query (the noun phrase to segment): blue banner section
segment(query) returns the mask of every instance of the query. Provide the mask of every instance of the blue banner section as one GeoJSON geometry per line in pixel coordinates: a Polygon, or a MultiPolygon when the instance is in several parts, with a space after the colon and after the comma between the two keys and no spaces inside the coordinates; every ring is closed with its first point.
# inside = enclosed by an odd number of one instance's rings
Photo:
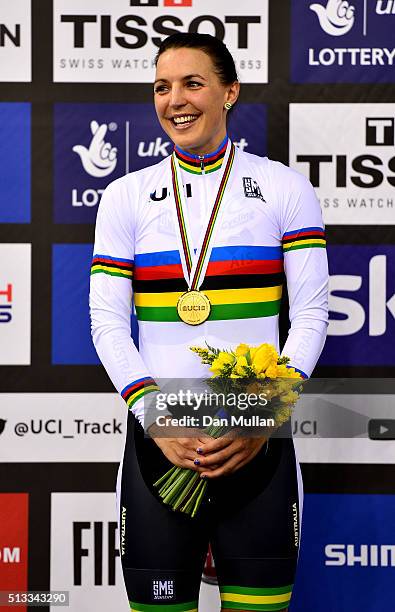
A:
{"type": "Polygon", "coordinates": [[[394,337],[395,331],[395,246],[391,245],[335,245],[328,248],[329,269],[331,277],[329,327],[327,340],[319,364],[324,365],[349,365],[358,366],[381,365],[395,365],[394,337]]]}
{"type": "MultiPolygon", "coordinates": [[[[54,111],[54,215],[55,223],[94,223],[101,195],[106,186],[115,179],[127,173],[158,163],[172,152],[173,144],[159,125],[153,104],[56,104],[54,111]]],[[[230,125],[230,135],[244,150],[260,155],[266,155],[266,110],[264,104],[244,104],[235,107],[231,114],[230,125]]]]}
{"type": "Polygon", "coordinates": [[[310,494],[305,496],[301,545],[297,576],[290,608],[290,612],[346,612],[350,611],[367,612],[393,609],[393,579],[395,564],[395,546],[393,535],[395,528],[395,495],[310,494]]]}
{"type": "Polygon", "coordinates": [[[52,363],[56,365],[64,364],[87,365],[100,363],[91,339],[89,313],[89,290],[90,268],[92,256],[92,244],[53,244],[52,286],[52,363]]]}
{"type": "MultiPolygon", "coordinates": [[[[89,292],[90,270],[93,246],[89,244],[53,244],[52,285],[52,364],[57,365],[96,365],[100,363],[91,338],[89,310],[89,292]]],[[[132,314],[131,321],[132,336],[136,345],[138,346],[138,326],[136,317],[132,314]]]]}
{"type": "Polygon", "coordinates": [[[291,74],[293,82],[302,83],[391,83],[395,81],[395,50],[394,46],[395,8],[393,0],[354,0],[349,2],[340,0],[292,0],[291,74]]]}
{"type": "Polygon", "coordinates": [[[31,219],[30,201],[31,185],[31,103],[0,103],[0,223],[30,223],[31,219]]]}

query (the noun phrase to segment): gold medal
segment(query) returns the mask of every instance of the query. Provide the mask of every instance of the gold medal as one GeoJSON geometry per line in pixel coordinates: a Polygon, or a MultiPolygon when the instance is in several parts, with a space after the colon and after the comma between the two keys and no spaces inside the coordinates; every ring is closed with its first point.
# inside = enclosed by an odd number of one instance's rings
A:
{"type": "Polygon", "coordinates": [[[177,304],[177,311],[181,320],[187,324],[192,325],[199,325],[205,321],[206,321],[210,314],[211,308],[211,304],[209,298],[203,293],[197,290],[190,290],[179,297],[177,304]]]}

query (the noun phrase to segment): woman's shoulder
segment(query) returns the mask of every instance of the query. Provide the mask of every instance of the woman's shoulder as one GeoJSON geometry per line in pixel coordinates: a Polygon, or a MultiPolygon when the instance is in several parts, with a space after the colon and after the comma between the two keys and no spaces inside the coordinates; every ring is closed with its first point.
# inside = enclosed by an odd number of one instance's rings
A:
{"type": "Polygon", "coordinates": [[[299,172],[279,161],[273,160],[266,156],[261,156],[239,149],[238,149],[241,163],[255,167],[259,171],[265,174],[279,186],[285,187],[290,185],[295,186],[305,184],[309,180],[299,172]]]}

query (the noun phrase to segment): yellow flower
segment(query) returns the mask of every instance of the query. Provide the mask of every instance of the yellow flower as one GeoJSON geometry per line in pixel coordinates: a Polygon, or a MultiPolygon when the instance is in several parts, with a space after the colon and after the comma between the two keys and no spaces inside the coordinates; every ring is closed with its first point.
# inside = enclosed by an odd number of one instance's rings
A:
{"type": "Polygon", "coordinates": [[[241,376],[245,375],[245,368],[248,367],[247,358],[243,355],[241,355],[236,358],[236,363],[234,367],[234,371],[237,375],[241,376]]]}
{"type": "Polygon", "coordinates": [[[297,393],[293,391],[288,391],[288,393],[286,393],[280,396],[280,401],[283,403],[288,404],[292,404],[296,402],[299,397],[298,393],[297,393]]]}
{"type": "Polygon", "coordinates": [[[243,343],[240,343],[235,350],[235,353],[237,357],[242,356],[246,356],[248,353],[250,349],[250,348],[247,344],[243,343]]]}
{"type": "Polygon", "coordinates": [[[265,375],[270,378],[273,379],[277,378],[278,374],[278,368],[277,364],[273,363],[265,370],[265,375]]]}
{"type": "Polygon", "coordinates": [[[230,365],[231,367],[235,362],[235,357],[231,354],[223,351],[222,350],[213,362],[210,371],[214,373],[215,376],[219,376],[228,370],[230,365]]]}
{"type": "Polygon", "coordinates": [[[283,407],[276,412],[276,416],[275,420],[277,425],[279,426],[288,421],[292,414],[292,410],[290,408],[284,407],[283,407]]]}
{"type": "Polygon", "coordinates": [[[302,378],[300,374],[293,368],[292,367],[288,367],[284,364],[282,364],[278,366],[278,376],[283,378],[287,378],[300,379],[302,378]]]}
{"type": "Polygon", "coordinates": [[[251,357],[252,361],[252,366],[254,371],[257,375],[264,373],[269,366],[273,364],[277,364],[278,354],[275,348],[269,344],[265,343],[260,345],[251,357]]]}

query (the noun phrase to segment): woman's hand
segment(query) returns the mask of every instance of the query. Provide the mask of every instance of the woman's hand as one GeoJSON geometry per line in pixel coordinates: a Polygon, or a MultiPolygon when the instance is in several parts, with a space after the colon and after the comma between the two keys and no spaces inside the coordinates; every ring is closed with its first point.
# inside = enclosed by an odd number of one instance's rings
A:
{"type": "MultiPolygon", "coordinates": [[[[198,428],[184,428],[177,426],[166,425],[166,437],[164,437],[163,425],[160,427],[155,424],[148,428],[148,432],[162,452],[171,463],[177,466],[194,470],[202,474],[203,469],[199,464],[201,456],[197,451],[198,448],[203,448],[204,444],[213,439],[198,428]]],[[[218,467],[214,461],[211,465],[204,468],[205,472],[213,470],[218,467]]]]}
{"type": "Polygon", "coordinates": [[[268,439],[265,437],[232,437],[226,435],[216,439],[211,438],[203,443],[201,447],[204,453],[200,456],[201,477],[214,478],[233,473],[254,458],[268,439]]]}

